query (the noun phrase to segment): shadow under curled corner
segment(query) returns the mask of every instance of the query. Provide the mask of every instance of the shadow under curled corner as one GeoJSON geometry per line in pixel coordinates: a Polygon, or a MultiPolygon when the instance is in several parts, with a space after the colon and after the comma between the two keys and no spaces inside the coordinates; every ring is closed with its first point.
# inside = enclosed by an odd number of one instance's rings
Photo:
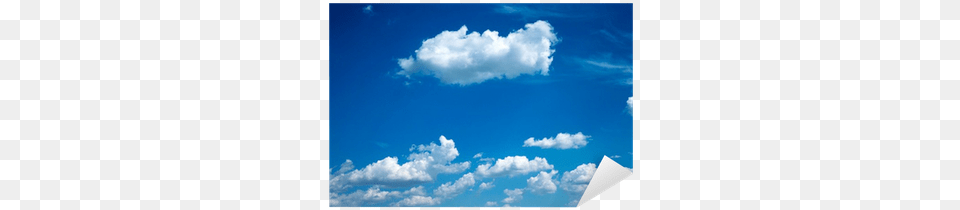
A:
{"type": "Polygon", "coordinates": [[[628,168],[624,167],[606,156],[604,156],[593,177],[592,177],[577,206],[581,206],[588,201],[592,199],[608,189],[612,187],[628,177],[634,173],[628,168]]]}

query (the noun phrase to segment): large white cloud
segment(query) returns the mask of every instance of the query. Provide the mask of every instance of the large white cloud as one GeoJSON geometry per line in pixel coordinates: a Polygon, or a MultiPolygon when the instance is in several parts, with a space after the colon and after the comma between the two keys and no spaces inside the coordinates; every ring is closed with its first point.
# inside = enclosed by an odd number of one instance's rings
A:
{"type": "Polygon", "coordinates": [[[564,172],[560,181],[560,186],[563,190],[568,192],[572,194],[582,194],[585,190],[596,170],[596,165],[593,163],[579,165],[576,169],[570,171],[564,172]]]}
{"type": "Polygon", "coordinates": [[[397,157],[387,157],[360,169],[352,170],[343,170],[352,167],[352,161],[345,162],[341,168],[330,181],[330,188],[334,191],[346,190],[355,185],[380,185],[388,187],[404,187],[433,181],[438,173],[459,173],[469,168],[470,162],[451,163],[459,154],[453,140],[440,136],[440,146],[432,142],[428,145],[420,145],[413,147],[410,151],[418,151],[409,155],[406,162],[400,165],[397,157]]]}
{"type": "Polygon", "coordinates": [[[575,133],[577,134],[560,133],[555,137],[548,137],[538,140],[536,140],[532,137],[524,141],[524,147],[540,147],[546,149],[552,148],[555,149],[576,149],[587,145],[587,140],[590,136],[582,134],[582,132],[575,133]]]}
{"type": "Polygon", "coordinates": [[[511,177],[526,174],[533,172],[545,170],[551,170],[554,166],[548,163],[546,159],[540,157],[536,157],[532,160],[531,160],[524,156],[509,156],[502,159],[498,159],[494,164],[487,163],[478,166],[476,170],[475,174],[482,177],[496,177],[509,176],[511,177]]]}
{"type": "Polygon", "coordinates": [[[527,190],[529,190],[533,193],[538,194],[548,194],[555,193],[557,189],[557,183],[552,177],[558,173],[555,169],[550,172],[541,171],[537,176],[531,177],[527,179],[527,190]]]}
{"type": "Polygon", "coordinates": [[[358,190],[352,193],[345,194],[331,193],[330,198],[330,202],[331,206],[366,206],[375,205],[390,200],[396,199],[407,196],[421,196],[425,194],[424,188],[421,186],[410,189],[406,191],[384,191],[377,187],[376,185],[365,190],[358,190]]]}
{"type": "Polygon", "coordinates": [[[466,191],[468,189],[474,186],[476,182],[473,173],[467,173],[460,178],[454,182],[448,182],[443,184],[433,191],[434,195],[445,198],[450,198],[455,197],[466,191]]]}
{"type": "Polygon", "coordinates": [[[425,40],[420,48],[415,51],[415,55],[408,58],[399,59],[398,63],[402,70],[397,74],[409,77],[416,75],[427,75],[437,77],[442,83],[451,84],[468,85],[496,78],[504,78],[511,79],[523,74],[536,75],[534,74],[548,75],[554,49],[551,47],[559,41],[549,22],[540,20],[533,23],[526,24],[524,28],[510,33],[504,37],[499,36],[499,32],[486,30],[482,34],[475,31],[468,34],[467,26],[462,26],[458,31],[444,31],[432,38],[425,40]]]}

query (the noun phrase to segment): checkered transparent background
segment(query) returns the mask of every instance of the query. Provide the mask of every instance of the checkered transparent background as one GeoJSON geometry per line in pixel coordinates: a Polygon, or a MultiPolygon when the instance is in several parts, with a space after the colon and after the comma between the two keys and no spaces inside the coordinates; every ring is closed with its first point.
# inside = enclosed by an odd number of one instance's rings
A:
{"type": "MultiPolygon", "coordinates": [[[[647,0],[634,2],[635,175],[580,208],[585,209],[960,209],[960,16],[958,0],[869,0],[779,1],[759,0],[647,0]]],[[[329,147],[328,2],[307,0],[252,1],[248,0],[131,1],[125,0],[0,0],[0,209],[328,209],[329,147]]]]}

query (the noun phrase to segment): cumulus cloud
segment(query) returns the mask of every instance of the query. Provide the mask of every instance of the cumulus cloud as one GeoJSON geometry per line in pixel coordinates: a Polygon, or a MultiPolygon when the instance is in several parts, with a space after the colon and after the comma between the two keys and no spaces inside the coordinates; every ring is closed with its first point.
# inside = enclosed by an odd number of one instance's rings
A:
{"type": "Polygon", "coordinates": [[[401,200],[396,203],[393,204],[393,206],[427,206],[436,205],[440,203],[442,201],[438,198],[435,198],[427,196],[424,196],[417,195],[409,197],[408,197],[401,200]]]}
{"type": "Polygon", "coordinates": [[[522,199],[523,190],[521,189],[515,189],[511,190],[507,189],[504,189],[504,192],[508,197],[502,200],[503,203],[513,203],[518,201],[522,199]]]}
{"type": "Polygon", "coordinates": [[[438,173],[460,173],[470,167],[470,161],[455,163],[451,162],[459,155],[453,140],[440,136],[440,146],[432,142],[428,145],[420,145],[412,147],[410,151],[416,151],[408,156],[407,162],[400,164],[398,157],[387,157],[360,169],[344,171],[345,168],[352,168],[352,161],[345,162],[338,173],[330,181],[330,188],[334,191],[346,190],[355,185],[380,185],[388,187],[404,187],[433,181],[438,173]]]}
{"type": "Polygon", "coordinates": [[[524,141],[524,147],[540,147],[546,149],[576,149],[587,145],[587,140],[590,136],[582,134],[582,132],[575,133],[577,134],[560,133],[555,137],[548,137],[538,140],[536,140],[532,137],[524,141]]]}
{"type": "Polygon", "coordinates": [[[526,24],[523,29],[519,29],[502,38],[497,31],[486,30],[482,34],[475,31],[468,33],[467,26],[462,26],[458,31],[444,31],[432,38],[423,41],[422,46],[415,52],[415,56],[399,59],[398,63],[402,70],[397,74],[409,77],[417,75],[424,75],[436,77],[443,83],[448,84],[468,85],[482,82],[487,80],[504,78],[511,79],[524,74],[533,75],[539,74],[548,75],[550,65],[553,59],[552,55],[554,51],[553,46],[559,40],[548,22],[540,20],[533,23],[526,24]]]}
{"type": "Polygon", "coordinates": [[[450,198],[455,197],[459,195],[475,185],[475,179],[473,173],[467,173],[460,178],[454,182],[448,182],[443,184],[433,191],[434,195],[445,198],[450,198]]]}
{"type": "Polygon", "coordinates": [[[475,174],[484,177],[498,177],[507,176],[511,177],[526,174],[533,172],[553,169],[554,166],[548,163],[546,159],[540,157],[536,157],[532,160],[530,160],[525,156],[509,156],[502,159],[499,159],[493,164],[488,163],[479,165],[476,170],[475,174]]]}
{"type": "Polygon", "coordinates": [[[396,199],[407,196],[421,196],[425,194],[424,188],[421,186],[410,189],[406,191],[384,191],[377,187],[376,185],[365,190],[358,190],[352,193],[345,194],[331,193],[330,198],[330,202],[331,206],[366,206],[379,204],[389,200],[396,199]]]}
{"type": "Polygon", "coordinates": [[[496,186],[492,183],[494,182],[484,182],[479,185],[479,191],[482,191],[490,189],[496,186]]]}
{"type": "Polygon", "coordinates": [[[482,152],[480,153],[478,153],[473,156],[473,158],[481,158],[483,154],[482,152]]]}
{"type": "Polygon", "coordinates": [[[556,192],[557,188],[557,182],[552,177],[558,173],[556,170],[552,170],[552,171],[548,173],[542,170],[537,176],[531,177],[527,180],[527,189],[536,194],[551,194],[556,192]]]}
{"type": "Polygon", "coordinates": [[[560,188],[572,194],[582,194],[585,190],[596,170],[596,165],[593,163],[579,165],[576,169],[570,171],[564,172],[560,181],[560,188]]]}

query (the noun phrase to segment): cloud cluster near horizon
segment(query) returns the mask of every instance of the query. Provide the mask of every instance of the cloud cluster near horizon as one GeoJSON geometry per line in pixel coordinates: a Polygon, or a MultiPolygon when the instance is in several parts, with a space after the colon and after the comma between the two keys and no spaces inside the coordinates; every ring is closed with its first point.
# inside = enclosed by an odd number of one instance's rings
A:
{"type": "Polygon", "coordinates": [[[459,154],[453,141],[440,136],[439,140],[441,144],[418,145],[410,149],[418,151],[409,155],[407,163],[399,164],[397,157],[387,157],[360,169],[354,170],[352,161],[347,160],[330,180],[330,188],[334,191],[340,191],[345,190],[354,185],[369,185],[373,184],[394,187],[410,186],[433,181],[438,173],[459,173],[471,167],[469,161],[457,163],[451,163],[459,154]]]}
{"type": "Polygon", "coordinates": [[[499,32],[487,30],[482,33],[474,32],[469,33],[465,25],[456,31],[444,31],[432,38],[423,41],[422,46],[415,52],[415,56],[399,59],[398,63],[402,70],[397,74],[409,77],[420,75],[426,75],[436,77],[443,83],[448,84],[467,85],[479,83],[491,79],[507,78],[511,79],[523,74],[536,75],[534,74],[548,75],[550,66],[553,60],[553,47],[559,40],[548,22],[540,20],[533,23],[526,24],[523,29],[519,29],[504,36],[500,36],[499,32]]]}
{"type": "MultiPolygon", "coordinates": [[[[474,189],[479,193],[495,187],[493,181],[485,182],[483,181],[503,177],[511,178],[523,175],[527,185],[523,188],[503,189],[507,197],[499,201],[489,201],[484,204],[490,206],[501,203],[505,206],[518,203],[523,197],[524,192],[529,192],[537,195],[554,194],[561,188],[572,196],[582,194],[596,169],[595,163],[583,164],[573,170],[560,173],[543,157],[509,156],[477,166],[474,171],[463,174],[459,179],[441,184],[428,193],[422,184],[435,181],[437,174],[445,173],[450,174],[464,173],[470,166],[470,162],[453,162],[459,155],[454,141],[441,136],[439,145],[433,142],[423,145],[416,145],[412,147],[405,163],[399,165],[397,157],[387,157],[358,169],[354,168],[353,161],[347,160],[339,166],[339,170],[334,170],[330,183],[330,206],[434,206],[474,189]],[[365,189],[349,190],[358,186],[370,186],[365,189]],[[392,188],[398,190],[384,190],[380,188],[392,188]],[[532,173],[531,177],[525,176],[532,173]]],[[[483,156],[478,154],[474,158],[483,156]]]]}

